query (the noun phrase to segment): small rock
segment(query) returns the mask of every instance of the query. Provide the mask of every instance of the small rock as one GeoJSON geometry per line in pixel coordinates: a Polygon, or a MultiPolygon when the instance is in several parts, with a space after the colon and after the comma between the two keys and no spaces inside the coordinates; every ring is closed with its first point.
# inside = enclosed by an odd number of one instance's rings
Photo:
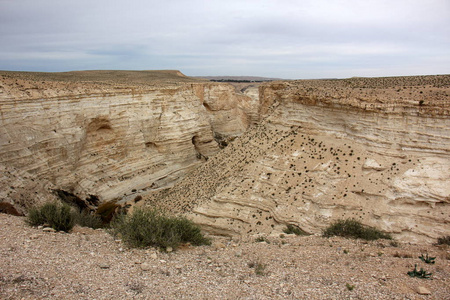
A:
{"type": "Polygon", "coordinates": [[[110,265],[106,264],[99,264],[99,267],[102,269],[109,269],[110,267],[110,265]]]}
{"type": "Polygon", "coordinates": [[[166,248],[166,252],[172,252],[173,250],[173,248],[169,246],[167,247],[166,248]]]}
{"type": "Polygon", "coordinates": [[[417,286],[416,288],[416,292],[421,295],[430,295],[431,293],[431,291],[425,287],[421,286],[417,286]]]}
{"type": "Polygon", "coordinates": [[[157,257],[157,253],[153,252],[150,254],[150,258],[155,259],[157,259],[158,255],[157,257]]]}
{"type": "Polygon", "coordinates": [[[41,225],[40,225],[36,228],[41,229],[45,228],[41,225]]]}
{"type": "Polygon", "coordinates": [[[32,234],[32,236],[31,234],[29,238],[32,240],[37,239],[41,236],[38,234],[32,234]]]}
{"type": "Polygon", "coordinates": [[[46,227],[42,229],[44,232],[56,232],[56,230],[50,227],[46,227]]]}
{"type": "Polygon", "coordinates": [[[213,248],[216,250],[222,249],[226,247],[225,244],[224,244],[220,242],[216,242],[213,244],[213,248]]]}
{"type": "Polygon", "coordinates": [[[174,269],[176,269],[178,274],[181,274],[182,272],[183,266],[179,265],[178,265],[174,267],[176,268],[174,269]]]}
{"type": "Polygon", "coordinates": [[[141,266],[140,264],[141,270],[145,271],[149,271],[151,268],[150,264],[146,263],[142,263],[141,266]]]}

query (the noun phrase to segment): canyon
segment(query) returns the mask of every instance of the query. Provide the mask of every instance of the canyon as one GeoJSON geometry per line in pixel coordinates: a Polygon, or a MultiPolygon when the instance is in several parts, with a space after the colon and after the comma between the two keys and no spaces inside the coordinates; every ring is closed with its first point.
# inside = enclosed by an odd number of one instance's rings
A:
{"type": "Polygon", "coordinates": [[[226,236],[263,234],[278,236],[289,223],[310,234],[319,234],[329,224],[337,219],[354,218],[364,223],[392,233],[396,239],[411,242],[434,242],[437,237],[449,234],[450,159],[449,76],[425,77],[381,78],[357,78],[345,80],[329,80],[278,82],[263,85],[260,89],[259,123],[248,130],[229,146],[170,189],[150,196],[146,201],[151,205],[164,205],[185,213],[212,232],[226,236]]]}
{"type": "MultiPolygon", "coordinates": [[[[131,198],[148,189],[156,189],[167,186],[185,175],[220,150],[220,145],[226,145],[228,141],[243,133],[251,122],[251,112],[247,113],[246,95],[236,95],[232,86],[188,78],[176,71],[133,72],[113,71],[96,71],[92,72],[46,73],[25,73],[1,72],[2,81],[0,91],[0,165],[18,175],[11,178],[30,178],[84,199],[94,196],[101,201],[131,198]]],[[[51,197],[45,188],[33,191],[17,193],[20,180],[13,185],[4,180],[1,198],[21,204],[20,210],[34,203],[32,199],[51,197]]]]}
{"type": "Polygon", "coordinates": [[[62,73],[42,73],[0,72],[0,164],[3,175],[0,198],[24,213],[31,205],[54,198],[53,190],[61,190],[87,200],[94,197],[102,201],[116,200],[138,206],[158,206],[186,215],[212,234],[230,236],[279,235],[288,223],[310,234],[319,234],[323,228],[335,220],[350,217],[392,233],[396,239],[411,242],[433,242],[438,237],[450,234],[450,129],[450,75],[328,80],[275,81],[257,85],[237,86],[186,77],[178,71],[85,71],[62,73]],[[144,200],[135,203],[136,196],[141,196],[144,200]]]}

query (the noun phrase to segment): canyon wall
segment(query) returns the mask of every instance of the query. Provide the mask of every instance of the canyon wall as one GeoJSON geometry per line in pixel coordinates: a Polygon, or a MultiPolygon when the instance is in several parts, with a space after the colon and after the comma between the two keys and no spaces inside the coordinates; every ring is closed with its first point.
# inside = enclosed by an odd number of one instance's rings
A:
{"type": "Polygon", "coordinates": [[[449,112],[450,76],[430,77],[403,78],[283,82],[267,84],[260,88],[260,122],[226,148],[172,188],[154,195],[147,200],[148,205],[169,205],[172,210],[188,212],[189,216],[213,233],[227,235],[280,234],[287,224],[295,225],[307,232],[317,234],[332,221],[342,218],[355,218],[364,223],[392,233],[398,239],[411,242],[432,242],[438,237],[450,234],[450,123],[449,112]]]}
{"type": "MultiPolygon", "coordinates": [[[[164,73],[160,81],[157,72],[110,72],[101,76],[94,72],[76,72],[55,74],[2,72],[0,88],[0,166],[20,171],[22,179],[31,177],[83,198],[94,195],[103,200],[129,198],[148,190],[166,187],[185,175],[220,150],[218,145],[243,133],[249,124],[245,108],[246,96],[236,95],[233,87],[225,84],[191,80],[177,73],[164,73]]],[[[31,199],[27,200],[12,192],[15,188],[13,182],[3,199],[18,203],[33,203],[31,199]]],[[[22,193],[22,197],[27,198],[30,194],[22,193]]]]}
{"type": "Polygon", "coordinates": [[[86,71],[82,72],[49,73],[0,72],[0,170],[2,174],[0,201],[18,204],[21,213],[26,206],[56,198],[50,191],[60,189],[85,199],[120,200],[134,204],[135,197],[140,194],[145,199],[135,205],[161,206],[187,215],[212,233],[225,235],[250,236],[261,234],[280,234],[287,224],[296,225],[308,233],[317,234],[333,220],[350,217],[394,234],[396,238],[409,242],[433,241],[438,237],[450,234],[450,96],[450,75],[388,78],[355,78],[343,80],[310,80],[268,83],[236,90],[233,86],[188,78],[176,71],[86,71]]]}

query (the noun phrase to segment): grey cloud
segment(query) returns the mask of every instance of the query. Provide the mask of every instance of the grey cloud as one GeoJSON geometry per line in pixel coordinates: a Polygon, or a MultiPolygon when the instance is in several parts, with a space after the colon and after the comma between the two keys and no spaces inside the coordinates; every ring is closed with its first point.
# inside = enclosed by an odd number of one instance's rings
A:
{"type": "Polygon", "coordinates": [[[354,0],[328,1],[263,0],[235,1],[170,0],[166,1],[128,1],[84,0],[72,1],[50,0],[0,0],[0,37],[2,41],[0,69],[46,71],[62,71],[80,69],[180,69],[189,75],[255,75],[291,78],[386,75],[405,75],[409,72],[422,73],[447,73],[450,68],[448,50],[450,46],[450,2],[445,0],[383,1],[358,1],[354,0]]]}

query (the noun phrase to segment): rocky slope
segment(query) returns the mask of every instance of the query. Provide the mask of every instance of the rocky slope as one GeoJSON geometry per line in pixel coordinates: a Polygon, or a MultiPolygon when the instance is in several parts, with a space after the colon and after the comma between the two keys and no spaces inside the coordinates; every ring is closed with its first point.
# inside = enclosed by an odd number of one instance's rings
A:
{"type": "Polygon", "coordinates": [[[12,197],[17,181],[22,182],[30,177],[46,182],[54,187],[77,195],[83,199],[93,194],[103,200],[126,197],[133,198],[137,193],[170,185],[220,150],[219,144],[225,144],[246,130],[251,121],[247,114],[249,97],[236,94],[232,86],[189,78],[176,71],[86,71],[82,72],[50,73],[0,72],[0,166],[18,170],[17,176],[5,183],[9,191],[2,194],[3,201],[19,203],[32,203],[27,193],[12,197]]]}
{"type": "Polygon", "coordinates": [[[450,234],[450,189],[448,185],[450,176],[450,76],[424,76],[418,77],[301,81],[264,84],[260,89],[259,117],[262,121],[171,189],[153,195],[147,199],[147,204],[165,206],[176,211],[189,212],[192,218],[214,233],[232,235],[281,232],[286,224],[293,224],[310,233],[318,233],[333,220],[350,217],[393,233],[397,239],[414,242],[425,241],[430,242],[441,236],[450,234]]]}

